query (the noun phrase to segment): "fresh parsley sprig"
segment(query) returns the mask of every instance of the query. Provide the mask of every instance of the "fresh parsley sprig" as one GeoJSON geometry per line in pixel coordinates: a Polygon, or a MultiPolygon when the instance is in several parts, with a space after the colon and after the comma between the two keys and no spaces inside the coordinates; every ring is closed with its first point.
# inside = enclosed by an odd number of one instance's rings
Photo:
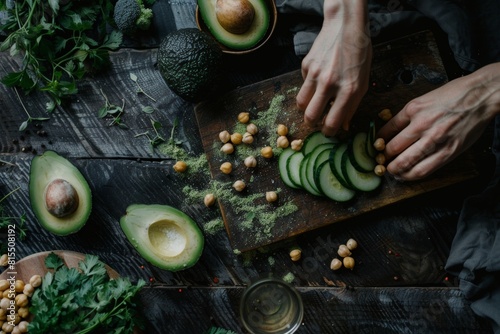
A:
{"type": "Polygon", "coordinates": [[[77,93],[77,81],[87,74],[102,70],[110,64],[109,51],[117,49],[122,41],[122,33],[116,30],[107,33],[107,24],[111,19],[114,6],[111,0],[77,1],[44,0],[16,1],[9,1],[10,5],[4,0],[0,7],[7,8],[7,21],[0,26],[0,33],[6,35],[5,39],[0,45],[0,51],[9,51],[12,56],[21,56],[21,70],[9,73],[0,80],[4,84],[9,87],[18,87],[29,93],[36,90],[47,92],[51,98],[45,108],[51,112],[67,98],[77,93]]]}
{"type": "Polygon", "coordinates": [[[140,317],[137,310],[136,295],[145,284],[144,280],[140,280],[134,285],[126,278],[109,279],[105,265],[94,255],[86,255],[84,260],[79,263],[79,268],[68,268],[59,256],[51,252],[46,258],[45,265],[50,270],[43,278],[41,287],[36,290],[32,297],[30,310],[34,316],[33,320],[29,325],[28,330],[30,334],[54,333],[83,334],[95,331],[101,333],[133,333],[134,328],[140,325],[140,317]]]}

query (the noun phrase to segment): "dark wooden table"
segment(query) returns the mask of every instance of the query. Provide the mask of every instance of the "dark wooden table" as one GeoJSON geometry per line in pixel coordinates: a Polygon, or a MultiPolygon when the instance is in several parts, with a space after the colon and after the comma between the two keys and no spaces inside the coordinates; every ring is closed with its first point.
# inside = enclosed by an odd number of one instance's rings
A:
{"type": "MultiPolygon", "coordinates": [[[[120,274],[135,281],[142,278],[150,282],[140,294],[147,322],[147,333],[203,333],[213,326],[243,332],[239,316],[239,302],[247,285],[258,278],[270,275],[288,280],[299,292],[305,304],[305,315],[298,333],[486,333],[491,331],[487,323],[475,316],[457,286],[457,280],[446,273],[444,268],[463,199],[470,194],[480,190],[489,174],[488,138],[479,142],[476,151],[480,177],[416,197],[351,219],[308,232],[287,240],[241,254],[234,252],[225,230],[207,231],[204,223],[221,217],[217,210],[208,210],[204,205],[187,203],[182,188],[188,184],[202,186],[210,181],[209,174],[192,180],[178,175],[172,169],[175,159],[151,148],[146,137],[137,134],[152,130],[151,118],[162,124],[161,135],[168,139],[175,122],[179,122],[175,134],[184,150],[195,156],[203,153],[193,105],[179,98],[168,89],[156,67],[156,47],[164,34],[183,27],[194,27],[195,0],[170,2],[158,1],[155,6],[155,32],[141,40],[127,40],[122,49],[112,54],[112,67],[109,72],[80,81],[78,97],[48,116],[44,107],[47,97],[42,94],[22,96],[22,103],[33,117],[50,117],[49,121],[34,121],[22,132],[17,129],[28,117],[13,89],[0,87],[0,198],[18,188],[3,204],[7,213],[13,216],[27,215],[27,238],[16,243],[16,257],[20,259],[38,252],[52,250],[68,250],[97,255],[120,274]],[[118,221],[131,203],[161,203],[179,208],[195,219],[204,232],[206,243],[201,259],[193,268],[174,273],[156,268],[140,257],[120,229],[118,221]],[[31,210],[28,192],[30,162],[34,155],[49,149],[55,151],[71,160],[81,171],[89,182],[93,196],[93,210],[87,225],[76,234],[64,237],[53,236],[39,225],[31,210]],[[357,265],[354,270],[331,271],[329,267],[338,245],[353,237],[360,245],[356,252],[357,265]],[[97,112],[104,102],[101,91],[116,105],[125,100],[125,112],[122,119],[129,129],[109,125],[111,120],[97,118],[97,112]],[[137,94],[135,85],[128,76],[132,73],[137,75],[140,84],[156,101],[137,94]],[[296,245],[302,248],[302,260],[295,262],[290,261],[289,248],[296,245]],[[141,111],[146,105],[156,108],[151,115],[141,111]]],[[[227,91],[300,69],[300,60],[294,55],[291,36],[284,18],[280,23],[276,34],[265,48],[251,55],[227,57],[227,91]]],[[[19,60],[4,52],[0,56],[0,77],[19,67],[19,60]]]]}

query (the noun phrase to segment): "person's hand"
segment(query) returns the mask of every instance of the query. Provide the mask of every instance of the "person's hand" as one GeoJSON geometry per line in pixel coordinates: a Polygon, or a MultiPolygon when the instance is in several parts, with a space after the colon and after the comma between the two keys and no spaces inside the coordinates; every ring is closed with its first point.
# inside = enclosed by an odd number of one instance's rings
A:
{"type": "Polygon", "coordinates": [[[367,9],[366,0],[324,0],[324,19],[322,28],[311,49],[302,62],[302,74],[304,82],[296,98],[298,108],[304,111],[304,122],[310,126],[322,125],[322,130],[325,135],[335,135],[340,128],[347,130],[351,119],[364,95],[368,89],[372,52],[371,40],[368,32],[367,9]]]}
{"type": "Polygon", "coordinates": [[[378,135],[386,140],[385,155],[389,162],[386,169],[397,178],[405,180],[414,180],[423,178],[449,162],[472,145],[479,137],[496,114],[500,114],[500,62],[483,68],[467,76],[456,79],[439,88],[411,101],[385,125],[379,130],[378,135]]]}

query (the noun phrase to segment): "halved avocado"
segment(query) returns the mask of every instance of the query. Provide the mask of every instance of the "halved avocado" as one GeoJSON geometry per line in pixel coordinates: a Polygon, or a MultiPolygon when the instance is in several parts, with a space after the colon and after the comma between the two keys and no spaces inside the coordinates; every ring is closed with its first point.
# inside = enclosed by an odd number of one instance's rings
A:
{"type": "Polygon", "coordinates": [[[265,0],[198,0],[199,11],[203,21],[215,38],[222,44],[234,50],[243,50],[248,49],[256,45],[265,35],[269,27],[270,21],[270,12],[265,0]],[[227,30],[221,24],[217,17],[217,1],[221,2],[228,1],[245,1],[250,3],[254,10],[254,14],[250,24],[247,29],[243,32],[234,33],[227,30]]]}
{"type": "Polygon", "coordinates": [[[204,237],[201,231],[195,222],[187,215],[181,211],[168,205],[152,204],[132,204],[126,209],[126,213],[120,220],[121,227],[130,242],[137,250],[143,258],[159,268],[175,272],[181,270],[186,269],[194,265],[200,257],[202,253],[204,245],[204,237]]]}
{"type": "Polygon", "coordinates": [[[77,232],[85,225],[91,212],[92,204],[92,196],[90,188],[86,180],[79,170],[68,160],[53,151],[46,151],[41,155],[37,156],[32,159],[30,168],[29,189],[30,202],[34,213],[42,227],[55,234],[62,236],[77,232]]]}

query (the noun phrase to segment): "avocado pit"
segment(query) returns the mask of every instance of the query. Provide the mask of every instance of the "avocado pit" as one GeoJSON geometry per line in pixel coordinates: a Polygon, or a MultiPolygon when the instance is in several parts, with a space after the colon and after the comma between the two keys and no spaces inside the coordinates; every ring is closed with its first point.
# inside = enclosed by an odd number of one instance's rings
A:
{"type": "Polygon", "coordinates": [[[48,212],[54,216],[60,218],[67,216],[75,212],[78,207],[79,203],[79,197],[77,192],[73,186],[68,181],[59,178],[52,181],[48,184],[45,190],[45,206],[48,212]]]}
{"type": "Polygon", "coordinates": [[[173,221],[165,220],[160,220],[151,224],[148,230],[148,236],[155,252],[164,257],[174,257],[179,255],[185,250],[187,243],[187,237],[183,229],[173,221]]]}
{"type": "Polygon", "coordinates": [[[255,14],[255,8],[249,0],[217,0],[216,2],[215,11],[217,19],[220,25],[227,31],[234,34],[242,34],[249,30],[254,20],[255,14]]]}

